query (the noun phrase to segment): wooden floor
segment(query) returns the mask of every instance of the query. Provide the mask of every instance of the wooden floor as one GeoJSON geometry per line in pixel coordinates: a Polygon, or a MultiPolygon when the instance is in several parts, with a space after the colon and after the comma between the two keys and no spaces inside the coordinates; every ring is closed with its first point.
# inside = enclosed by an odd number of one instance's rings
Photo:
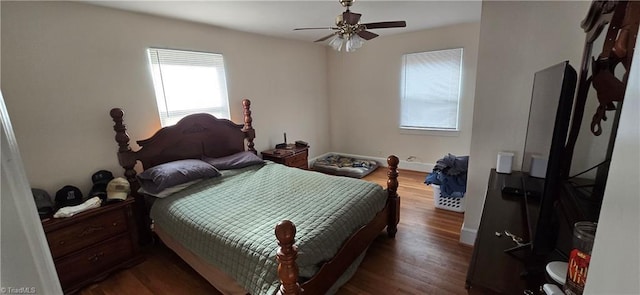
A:
{"type": "MultiPolygon", "coordinates": [[[[389,239],[382,233],[370,247],[363,262],[352,279],[339,290],[338,294],[466,294],[464,283],[472,248],[458,243],[459,234],[463,219],[463,214],[434,208],[432,190],[423,183],[426,174],[422,172],[400,171],[398,192],[401,197],[401,214],[396,239],[389,239]]],[[[132,268],[113,274],[105,280],[81,290],[82,294],[220,294],[170,250],[161,245],[155,245],[147,249],[146,261],[132,268]]],[[[386,168],[380,168],[364,179],[376,182],[386,187],[386,168]]]]}

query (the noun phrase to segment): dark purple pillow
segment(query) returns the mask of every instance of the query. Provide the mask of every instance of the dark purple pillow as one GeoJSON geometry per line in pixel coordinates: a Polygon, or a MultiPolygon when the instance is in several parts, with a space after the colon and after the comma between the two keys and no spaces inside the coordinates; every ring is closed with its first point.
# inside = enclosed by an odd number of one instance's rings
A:
{"type": "Polygon", "coordinates": [[[260,164],[264,164],[264,161],[259,157],[251,152],[245,151],[223,157],[217,158],[202,157],[204,161],[212,165],[219,170],[224,170],[237,169],[247,167],[253,165],[260,164]]]}
{"type": "Polygon", "coordinates": [[[220,176],[220,172],[213,166],[201,160],[195,159],[187,159],[185,160],[173,161],[150,168],[137,175],[139,181],[142,188],[146,191],[156,194],[167,188],[171,187],[198,179],[220,176]]]}

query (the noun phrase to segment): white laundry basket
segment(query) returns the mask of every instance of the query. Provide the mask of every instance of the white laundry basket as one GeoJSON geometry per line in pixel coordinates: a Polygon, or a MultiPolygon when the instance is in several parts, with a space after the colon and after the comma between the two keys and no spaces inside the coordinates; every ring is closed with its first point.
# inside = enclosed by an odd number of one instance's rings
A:
{"type": "Polygon", "coordinates": [[[441,196],[441,191],[439,185],[431,184],[433,190],[434,198],[434,207],[438,208],[458,212],[465,212],[464,205],[464,198],[459,198],[445,197],[441,196]]]}

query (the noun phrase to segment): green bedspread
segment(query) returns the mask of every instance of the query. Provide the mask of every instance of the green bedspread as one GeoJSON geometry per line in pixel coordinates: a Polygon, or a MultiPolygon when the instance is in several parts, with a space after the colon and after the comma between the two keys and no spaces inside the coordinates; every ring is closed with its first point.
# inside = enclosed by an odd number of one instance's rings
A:
{"type": "Polygon", "coordinates": [[[274,232],[275,225],[283,219],[291,220],[297,226],[296,243],[299,251],[298,262],[301,277],[312,277],[322,263],[332,258],[345,240],[355,231],[370,221],[385,206],[386,194],[380,185],[360,180],[326,175],[316,172],[306,171],[269,162],[263,166],[255,166],[235,171],[224,171],[223,176],[203,181],[166,198],[156,200],[151,210],[151,216],[156,224],[191,251],[231,276],[251,294],[274,294],[279,285],[276,258],[277,242],[274,232]]]}

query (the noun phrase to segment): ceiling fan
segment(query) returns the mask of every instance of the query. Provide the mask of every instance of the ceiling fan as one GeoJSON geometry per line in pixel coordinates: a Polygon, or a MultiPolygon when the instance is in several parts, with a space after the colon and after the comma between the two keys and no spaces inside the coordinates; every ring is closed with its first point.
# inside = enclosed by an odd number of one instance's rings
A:
{"type": "Polygon", "coordinates": [[[360,23],[361,14],[351,12],[350,8],[356,0],[339,0],[340,4],[347,10],[336,17],[335,26],[331,27],[297,28],[293,30],[330,29],[336,31],[331,34],[314,41],[315,42],[321,42],[331,38],[329,43],[335,50],[340,51],[344,47],[345,51],[350,52],[361,47],[365,40],[370,40],[380,35],[367,30],[371,29],[392,28],[406,27],[406,21],[391,21],[368,23],[360,23]]]}

